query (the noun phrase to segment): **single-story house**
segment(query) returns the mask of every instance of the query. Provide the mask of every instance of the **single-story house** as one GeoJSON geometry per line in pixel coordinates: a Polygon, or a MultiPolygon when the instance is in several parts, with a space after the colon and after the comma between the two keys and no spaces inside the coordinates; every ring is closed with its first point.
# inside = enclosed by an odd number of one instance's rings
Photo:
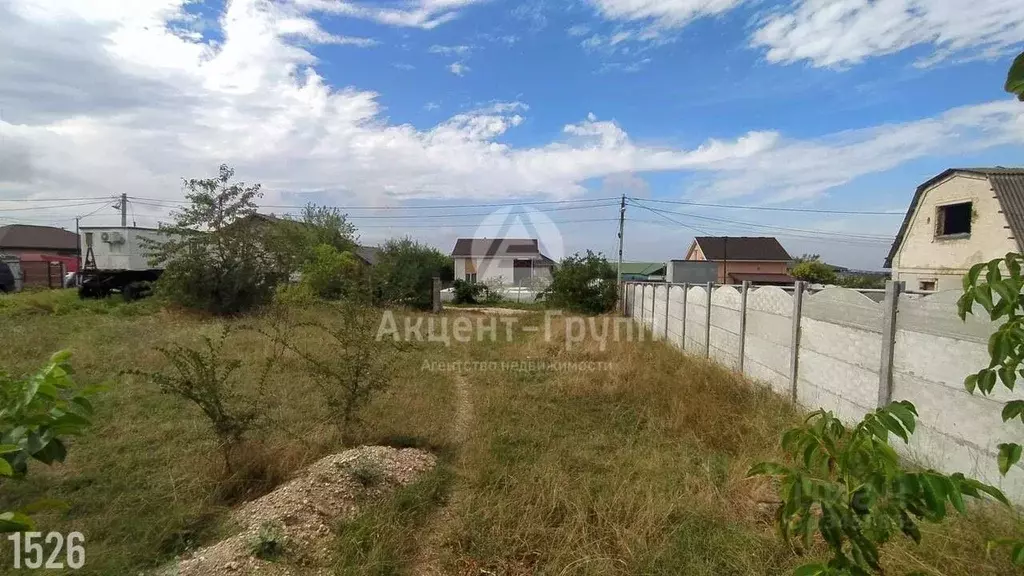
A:
{"type": "Polygon", "coordinates": [[[734,284],[749,281],[756,284],[769,285],[789,285],[794,283],[794,279],[787,273],[792,258],[775,237],[701,237],[695,238],[686,254],[685,260],[716,262],[718,266],[717,278],[716,282],[722,284],[734,284]]]}
{"type": "Polygon", "coordinates": [[[622,262],[621,267],[622,281],[664,281],[666,273],[666,263],[662,262],[622,262]]]}
{"type": "Polygon", "coordinates": [[[0,227],[0,253],[19,256],[26,254],[46,256],[77,257],[78,251],[78,238],[75,233],[61,228],[34,225],[14,224],[0,227]]]}
{"type": "Polygon", "coordinates": [[[549,282],[551,278],[551,270],[555,263],[552,259],[541,253],[538,239],[494,238],[460,238],[456,242],[451,254],[454,261],[454,277],[465,281],[486,283],[492,282],[518,286],[529,285],[539,282],[549,282]]]}
{"type": "Polygon", "coordinates": [[[1002,257],[1009,252],[1021,252],[1024,248],[1024,168],[983,167],[979,168],[950,168],[923,183],[917,187],[899,231],[884,262],[885,268],[891,268],[891,279],[905,282],[907,289],[926,291],[961,289],[963,275],[975,264],[1002,257]]]}

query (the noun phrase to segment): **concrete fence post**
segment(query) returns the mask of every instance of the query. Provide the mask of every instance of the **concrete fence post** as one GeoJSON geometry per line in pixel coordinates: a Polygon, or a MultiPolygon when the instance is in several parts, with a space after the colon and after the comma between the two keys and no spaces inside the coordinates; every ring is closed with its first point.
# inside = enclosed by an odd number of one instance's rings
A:
{"type": "Polygon", "coordinates": [[[803,297],[806,282],[802,281],[796,281],[794,285],[793,299],[790,373],[791,400],[795,403],[797,402],[798,394],[799,350],[801,321],[803,297]]]}
{"type": "Polygon", "coordinates": [[[904,288],[904,282],[890,280],[886,282],[885,298],[883,302],[883,311],[881,356],[879,370],[878,407],[884,407],[892,401],[894,348],[896,332],[899,297],[904,288]]]}
{"type": "Polygon", "coordinates": [[[669,341],[669,310],[671,290],[671,284],[666,283],[665,321],[664,334],[665,341],[669,341]]]}
{"type": "Polygon", "coordinates": [[[686,348],[686,342],[687,300],[689,287],[689,283],[683,283],[682,286],[683,293],[682,304],[682,317],[681,338],[680,336],[682,350],[685,352],[686,348]]]}
{"type": "Polygon", "coordinates": [[[711,320],[712,298],[712,293],[714,286],[714,282],[708,282],[706,285],[706,295],[705,328],[705,358],[710,357],[710,336],[711,320]]]}
{"type": "Polygon", "coordinates": [[[739,331],[738,356],[738,368],[741,375],[744,371],[745,343],[747,312],[747,302],[750,285],[750,281],[743,281],[741,291],[739,331]]]}
{"type": "Polygon", "coordinates": [[[436,276],[432,280],[432,310],[434,314],[442,312],[441,291],[441,278],[436,276]]]}

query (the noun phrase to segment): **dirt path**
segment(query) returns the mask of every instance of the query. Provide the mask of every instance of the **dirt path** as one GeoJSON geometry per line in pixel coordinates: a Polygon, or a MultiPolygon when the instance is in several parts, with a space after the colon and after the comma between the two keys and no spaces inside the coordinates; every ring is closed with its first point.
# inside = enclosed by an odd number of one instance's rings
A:
{"type": "MultiPolygon", "coordinates": [[[[434,514],[421,530],[425,536],[421,541],[410,571],[413,576],[442,576],[446,574],[443,568],[442,552],[444,545],[444,539],[454,518],[452,511],[456,506],[459,492],[453,490],[446,505],[434,514]]],[[[455,374],[454,383],[455,391],[456,413],[453,424],[453,436],[457,446],[456,459],[453,465],[457,466],[461,455],[462,446],[469,432],[472,421],[473,410],[470,386],[464,375],[455,374]]]]}

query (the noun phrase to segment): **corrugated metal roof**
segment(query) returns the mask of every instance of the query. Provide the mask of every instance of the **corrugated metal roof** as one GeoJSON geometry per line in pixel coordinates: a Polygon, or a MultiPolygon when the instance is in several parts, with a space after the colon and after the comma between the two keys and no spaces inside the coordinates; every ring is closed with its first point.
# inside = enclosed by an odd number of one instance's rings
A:
{"type": "Polygon", "coordinates": [[[997,167],[950,168],[935,176],[917,187],[899,231],[884,262],[884,268],[891,268],[893,260],[909,227],[911,218],[925,191],[948,177],[959,173],[980,175],[988,178],[1007,220],[1019,250],[1024,251],[1024,167],[997,167]]]}
{"type": "Polygon", "coordinates": [[[45,226],[15,224],[13,225],[0,226],[0,249],[9,248],[69,251],[74,251],[78,249],[78,237],[75,233],[60,228],[45,226]]]}
{"type": "Polygon", "coordinates": [[[712,261],[733,260],[760,261],[789,261],[793,259],[775,237],[696,237],[695,240],[699,246],[706,260],[712,261]]]}

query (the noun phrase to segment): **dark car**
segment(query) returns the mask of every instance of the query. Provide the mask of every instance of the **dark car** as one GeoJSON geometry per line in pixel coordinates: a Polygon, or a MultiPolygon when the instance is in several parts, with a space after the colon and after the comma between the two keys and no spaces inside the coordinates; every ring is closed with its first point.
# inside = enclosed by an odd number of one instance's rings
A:
{"type": "Polygon", "coordinates": [[[0,261],[0,293],[14,292],[16,289],[16,280],[13,272],[11,268],[7,263],[0,261]]]}

